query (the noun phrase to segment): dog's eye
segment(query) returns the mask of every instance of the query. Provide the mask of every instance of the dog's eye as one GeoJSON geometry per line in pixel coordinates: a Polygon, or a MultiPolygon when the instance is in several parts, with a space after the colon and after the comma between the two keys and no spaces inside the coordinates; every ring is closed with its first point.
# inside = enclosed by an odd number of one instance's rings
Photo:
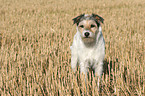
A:
{"type": "Polygon", "coordinates": [[[91,28],[95,27],[95,25],[91,24],[91,28]]]}
{"type": "Polygon", "coordinates": [[[84,28],[84,25],[80,25],[81,28],[84,28]]]}

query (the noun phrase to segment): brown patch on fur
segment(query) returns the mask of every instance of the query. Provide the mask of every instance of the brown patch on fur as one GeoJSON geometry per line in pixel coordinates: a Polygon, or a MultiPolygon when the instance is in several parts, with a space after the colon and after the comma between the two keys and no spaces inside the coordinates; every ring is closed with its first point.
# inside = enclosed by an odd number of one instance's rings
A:
{"type": "Polygon", "coordinates": [[[100,22],[103,23],[104,19],[100,16],[96,14],[92,14],[92,15],[98,22],[99,24],[100,22]]]}
{"type": "Polygon", "coordinates": [[[85,30],[89,30],[94,33],[98,30],[98,28],[96,22],[92,20],[84,20],[80,22],[78,26],[78,28],[81,33],[85,30]],[[91,27],[92,24],[94,27],[91,27]],[[84,27],[81,27],[82,26],[84,27]]]}

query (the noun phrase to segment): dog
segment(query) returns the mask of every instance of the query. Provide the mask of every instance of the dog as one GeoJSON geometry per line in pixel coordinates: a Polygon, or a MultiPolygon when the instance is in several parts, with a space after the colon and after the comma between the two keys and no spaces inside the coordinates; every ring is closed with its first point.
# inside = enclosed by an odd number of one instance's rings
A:
{"type": "Polygon", "coordinates": [[[72,19],[74,23],[75,24],[77,25],[76,30],[77,28],[77,33],[75,34],[71,48],[71,66],[73,71],[75,72],[79,64],[80,68],[80,73],[86,74],[85,75],[85,81],[89,71],[87,70],[92,69],[93,71],[93,73],[99,77],[98,80],[98,87],[99,85],[99,79],[101,76],[103,72],[103,62],[105,54],[105,42],[102,33],[101,23],[103,23],[104,19],[100,16],[96,14],[92,14],[90,15],[86,14],[82,14],[72,19]]]}

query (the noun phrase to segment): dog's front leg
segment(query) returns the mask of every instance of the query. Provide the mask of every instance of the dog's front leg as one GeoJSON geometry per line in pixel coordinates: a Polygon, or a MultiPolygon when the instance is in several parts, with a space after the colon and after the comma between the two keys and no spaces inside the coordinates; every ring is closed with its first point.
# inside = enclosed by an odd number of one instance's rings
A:
{"type": "Polygon", "coordinates": [[[98,81],[97,80],[98,89],[99,91],[99,84],[100,86],[99,82],[100,83],[103,70],[103,62],[99,62],[97,65],[96,63],[97,67],[95,69],[95,75],[97,75],[98,81]]]}
{"type": "Polygon", "coordinates": [[[88,65],[84,62],[81,62],[80,65],[80,70],[82,82],[84,79],[85,81],[85,85],[87,85],[87,79],[88,69],[86,65],[88,65]],[[85,75],[85,79],[84,78],[85,75]]]}
{"type": "Polygon", "coordinates": [[[81,75],[84,74],[85,76],[85,80],[87,78],[87,74],[88,70],[87,67],[86,67],[84,62],[81,62],[80,65],[80,71],[81,75]]]}
{"type": "Polygon", "coordinates": [[[73,71],[75,72],[77,67],[77,58],[75,57],[71,57],[71,66],[73,71]]]}
{"type": "Polygon", "coordinates": [[[71,66],[73,71],[75,72],[77,67],[78,59],[77,53],[73,47],[71,50],[72,51],[71,54],[72,55],[71,58],[71,66]]]}
{"type": "Polygon", "coordinates": [[[86,89],[84,91],[82,91],[83,94],[87,94],[87,79],[88,79],[87,73],[88,74],[88,67],[87,67],[85,62],[82,62],[80,63],[80,73],[81,73],[81,80],[84,88],[86,89]],[[85,77],[84,77],[85,76],[85,77]],[[86,91],[85,91],[86,90],[86,91]]]}

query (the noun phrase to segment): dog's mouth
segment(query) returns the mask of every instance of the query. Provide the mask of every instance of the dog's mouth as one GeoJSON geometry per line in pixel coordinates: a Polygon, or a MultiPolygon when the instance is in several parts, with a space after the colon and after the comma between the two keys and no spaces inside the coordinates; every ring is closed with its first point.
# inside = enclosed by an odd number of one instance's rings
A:
{"type": "Polygon", "coordinates": [[[84,37],[81,39],[85,42],[93,42],[94,40],[94,38],[88,37],[84,37]]]}
{"type": "Polygon", "coordinates": [[[91,38],[89,37],[83,37],[86,38],[91,38]]]}
{"type": "Polygon", "coordinates": [[[93,39],[93,37],[87,36],[83,37],[81,38],[83,39],[93,39]]]}
{"type": "Polygon", "coordinates": [[[91,38],[93,37],[87,36],[82,37],[85,38],[91,38]]]}

